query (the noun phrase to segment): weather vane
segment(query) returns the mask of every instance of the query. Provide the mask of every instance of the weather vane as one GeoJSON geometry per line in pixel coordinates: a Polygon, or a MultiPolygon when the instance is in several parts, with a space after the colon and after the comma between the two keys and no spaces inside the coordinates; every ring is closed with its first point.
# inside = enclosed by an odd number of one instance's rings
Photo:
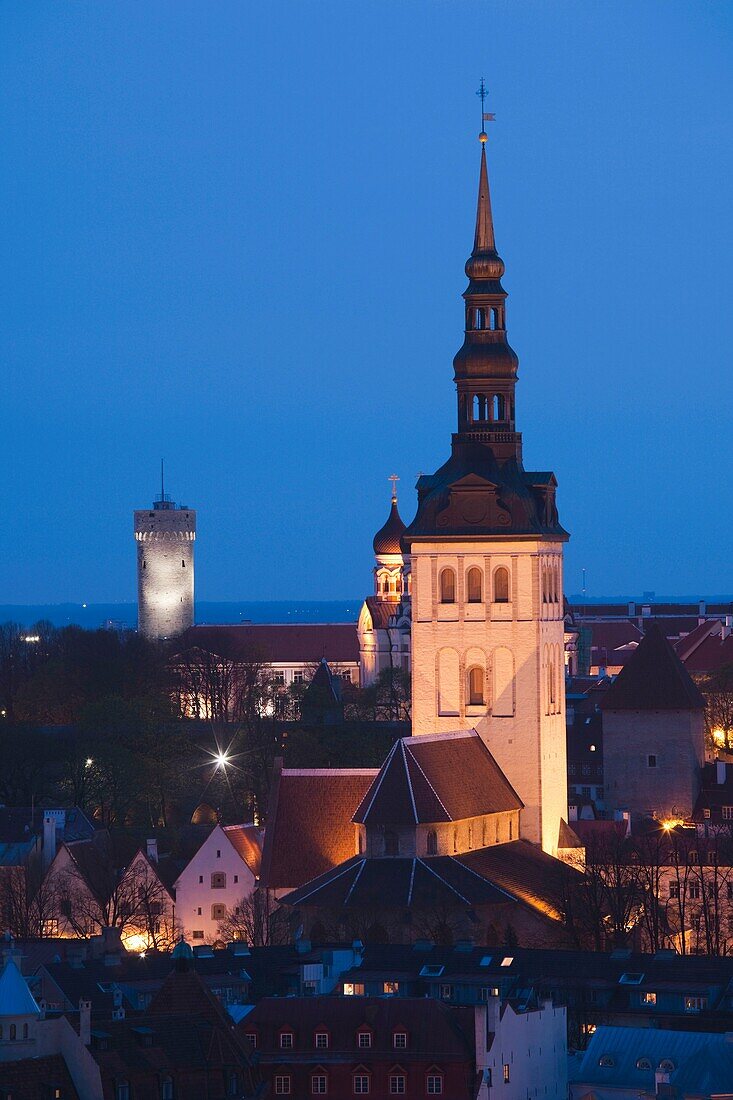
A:
{"type": "Polygon", "coordinates": [[[392,482],[392,500],[395,501],[397,500],[397,483],[400,479],[398,475],[391,475],[387,478],[392,482]]]}
{"type": "Polygon", "coordinates": [[[479,139],[483,145],[487,140],[487,134],[483,123],[488,122],[495,121],[495,115],[492,113],[486,113],[484,110],[485,99],[487,98],[487,91],[484,79],[482,76],[480,83],[480,87],[475,94],[481,99],[481,131],[479,135],[479,139]]]}

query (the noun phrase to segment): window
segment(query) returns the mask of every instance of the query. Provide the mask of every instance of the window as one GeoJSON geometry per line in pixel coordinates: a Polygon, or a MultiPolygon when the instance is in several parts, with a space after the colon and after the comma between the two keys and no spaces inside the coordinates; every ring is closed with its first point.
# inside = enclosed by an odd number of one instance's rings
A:
{"type": "Polygon", "coordinates": [[[481,603],[483,598],[482,585],[482,573],[479,568],[473,567],[468,570],[467,577],[467,601],[470,603],[481,603]]]}
{"type": "Polygon", "coordinates": [[[211,919],[217,921],[223,921],[226,917],[226,905],[224,904],[218,903],[211,906],[211,919]]]}
{"type": "Polygon", "coordinates": [[[323,1095],[327,1093],[327,1078],[325,1074],[313,1074],[311,1077],[311,1095],[323,1095]]]}
{"type": "Polygon", "coordinates": [[[670,1059],[662,1059],[659,1064],[659,1068],[662,1072],[669,1073],[674,1072],[675,1068],[675,1063],[670,1059]]]}
{"type": "Polygon", "coordinates": [[[395,981],[384,981],[383,984],[383,993],[390,995],[396,995],[399,991],[399,983],[395,981]]]}
{"type": "Polygon", "coordinates": [[[504,567],[498,567],[494,574],[494,602],[499,603],[505,603],[509,602],[509,571],[504,567]]]}
{"type": "Polygon", "coordinates": [[[428,856],[437,854],[437,834],[435,830],[428,830],[426,848],[428,856]]]}
{"type": "Polygon", "coordinates": [[[199,878],[199,884],[203,884],[204,880],[204,879],[203,875],[200,875],[199,878]]]}
{"type": "Polygon", "coordinates": [[[17,1031],[16,1024],[12,1023],[9,1027],[9,1036],[10,1040],[16,1040],[17,1031]]]}
{"type": "Polygon", "coordinates": [[[642,1070],[647,1070],[647,1071],[652,1069],[652,1064],[649,1058],[644,1057],[640,1057],[636,1062],[636,1068],[642,1070]]]}
{"type": "Polygon", "coordinates": [[[427,1076],[426,1087],[426,1091],[428,1095],[443,1095],[443,1079],[442,1075],[436,1074],[430,1074],[427,1076]]]}
{"type": "Polygon", "coordinates": [[[395,1049],[407,1049],[407,1032],[395,1032],[393,1036],[393,1045],[395,1049]]]}
{"type": "Polygon", "coordinates": [[[446,604],[451,604],[455,603],[456,574],[452,568],[446,568],[441,571],[439,580],[440,594],[440,602],[446,604]]]}
{"type": "Polygon", "coordinates": [[[130,1100],[130,1091],[129,1082],[125,1081],[117,1082],[116,1091],[116,1100],[130,1100]]]}
{"type": "Polygon", "coordinates": [[[291,1095],[291,1077],[288,1075],[275,1075],[275,1095],[291,1095]]]}
{"type": "Polygon", "coordinates": [[[403,1074],[391,1074],[389,1080],[390,1095],[404,1095],[406,1092],[406,1076],[403,1074]]]}
{"type": "Polygon", "coordinates": [[[345,982],[343,988],[343,992],[345,996],[364,996],[364,983],[351,983],[345,982]]]}
{"type": "Polygon", "coordinates": [[[505,418],[505,400],[503,395],[495,394],[492,400],[492,418],[496,421],[503,421],[505,418]]]}
{"type": "Polygon", "coordinates": [[[688,895],[691,900],[699,900],[701,895],[700,884],[698,883],[690,883],[688,889],[688,895]]]}
{"type": "Polygon", "coordinates": [[[610,1055],[605,1054],[601,1056],[599,1060],[599,1066],[603,1068],[612,1068],[615,1064],[614,1058],[610,1055]]]}
{"type": "Polygon", "coordinates": [[[250,1043],[253,1048],[257,1048],[258,1044],[258,1038],[257,1033],[251,1032],[247,1032],[245,1037],[250,1043]]]}
{"type": "Polygon", "coordinates": [[[356,1074],[353,1079],[353,1091],[355,1095],[364,1095],[370,1093],[370,1077],[365,1074],[356,1074]]]}
{"type": "Polygon", "coordinates": [[[468,673],[468,704],[471,706],[480,706],[484,705],[484,669],[478,666],[473,666],[468,673]]]}
{"type": "Polygon", "coordinates": [[[293,1032],[280,1032],[280,1049],[293,1049],[293,1032]]]}
{"type": "Polygon", "coordinates": [[[721,811],[723,820],[733,820],[733,806],[722,806],[721,811]]]}
{"type": "Polygon", "coordinates": [[[197,940],[204,940],[204,934],[203,930],[192,930],[192,939],[197,940]]]}
{"type": "Polygon", "coordinates": [[[370,1032],[359,1032],[357,1036],[357,1044],[360,1049],[369,1049],[372,1045],[372,1036],[370,1032]]]}
{"type": "Polygon", "coordinates": [[[679,899],[680,895],[680,884],[678,880],[674,879],[669,881],[669,897],[672,899],[679,899]]]}
{"type": "Polygon", "coordinates": [[[503,1083],[510,1083],[510,1068],[509,1064],[504,1063],[503,1066],[503,1083]]]}
{"type": "Polygon", "coordinates": [[[442,999],[448,1000],[452,998],[453,994],[453,989],[452,985],[448,984],[442,984],[440,988],[440,995],[442,999]]]}
{"type": "Polygon", "coordinates": [[[215,872],[211,874],[211,889],[226,888],[226,873],[222,872],[215,872]]]}
{"type": "Polygon", "coordinates": [[[644,992],[640,994],[640,1004],[647,1006],[652,1006],[656,1005],[657,1001],[657,996],[656,992],[644,992]]]}
{"type": "Polygon", "coordinates": [[[386,830],[384,834],[384,852],[385,856],[397,856],[399,853],[399,841],[398,834],[392,830],[386,830]]]}
{"type": "Polygon", "coordinates": [[[174,1100],[174,1094],[173,1079],[170,1077],[165,1077],[162,1083],[161,1092],[161,1100],[174,1100]]]}
{"type": "Polygon", "coordinates": [[[327,1032],[316,1032],[315,1037],[315,1049],[327,1049],[329,1045],[329,1037],[327,1032]]]}
{"type": "Polygon", "coordinates": [[[657,758],[656,754],[648,754],[647,759],[647,766],[650,768],[657,768],[657,758]]]}
{"type": "Polygon", "coordinates": [[[706,820],[710,819],[711,815],[711,813],[710,808],[706,807],[703,810],[703,815],[705,820],[706,820]]]}
{"type": "Polygon", "coordinates": [[[685,1012],[699,1012],[707,1007],[707,997],[695,995],[685,995],[684,1000],[684,1008],[685,1012]]]}
{"type": "Polygon", "coordinates": [[[233,877],[233,880],[236,885],[238,882],[238,876],[236,873],[233,877]]]}

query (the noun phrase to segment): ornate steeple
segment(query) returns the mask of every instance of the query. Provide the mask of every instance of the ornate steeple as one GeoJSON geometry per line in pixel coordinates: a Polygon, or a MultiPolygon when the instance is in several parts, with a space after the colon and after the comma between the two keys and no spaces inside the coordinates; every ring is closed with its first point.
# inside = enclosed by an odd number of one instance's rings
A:
{"type": "Polygon", "coordinates": [[[510,458],[521,460],[521,435],[515,431],[515,387],[519,360],[508,343],[506,333],[506,294],[500,282],[506,268],[496,249],[486,156],[487,132],[482,129],[479,138],[481,145],[479,184],[474,246],[465,268],[469,283],[463,295],[465,302],[465,336],[463,345],[453,360],[458,394],[458,442],[475,441],[489,446],[500,464],[510,458]]]}

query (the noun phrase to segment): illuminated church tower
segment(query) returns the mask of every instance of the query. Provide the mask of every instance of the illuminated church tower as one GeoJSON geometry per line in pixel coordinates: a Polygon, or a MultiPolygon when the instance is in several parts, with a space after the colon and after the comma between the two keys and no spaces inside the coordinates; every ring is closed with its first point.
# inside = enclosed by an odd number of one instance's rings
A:
{"type": "Polygon", "coordinates": [[[141,634],[153,640],[160,640],[177,636],[194,624],[194,545],[196,534],[196,512],[183,505],[177,506],[165,492],[161,483],[161,493],[151,510],[139,510],[134,512],[134,530],[137,548],[138,610],[138,628],[141,634]]]}
{"type": "Polygon", "coordinates": [[[515,392],[519,360],[506,339],[506,294],[501,283],[505,265],[496,251],[486,159],[486,134],[482,129],[478,203],[474,247],[466,264],[465,341],[454,359],[458,420],[449,460],[435,473],[418,478],[418,512],[401,540],[411,570],[413,735],[430,734],[476,727],[524,803],[521,834],[554,855],[561,822],[567,812],[564,689],[562,570],[563,546],[568,536],[559,523],[555,500],[556,480],[552,472],[527,473],[522,464],[521,434],[516,430],[515,392]]]}

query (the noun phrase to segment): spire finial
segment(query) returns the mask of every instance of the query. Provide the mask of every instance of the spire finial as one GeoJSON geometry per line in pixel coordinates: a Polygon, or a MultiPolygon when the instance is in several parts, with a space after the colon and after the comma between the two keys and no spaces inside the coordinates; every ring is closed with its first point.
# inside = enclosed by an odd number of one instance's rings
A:
{"type": "Polygon", "coordinates": [[[391,500],[393,504],[397,504],[397,483],[400,479],[398,475],[392,475],[389,476],[388,480],[392,483],[392,487],[391,500]]]}
{"type": "Polygon", "coordinates": [[[481,130],[479,134],[479,141],[485,145],[488,136],[484,127],[484,123],[488,121],[495,121],[495,115],[491,113],[485,113],[484,108],[485,100],[488,94],[485,84],[484,78],[482,76],[479,88],[475,94],[481,99],[481,130]]]}

